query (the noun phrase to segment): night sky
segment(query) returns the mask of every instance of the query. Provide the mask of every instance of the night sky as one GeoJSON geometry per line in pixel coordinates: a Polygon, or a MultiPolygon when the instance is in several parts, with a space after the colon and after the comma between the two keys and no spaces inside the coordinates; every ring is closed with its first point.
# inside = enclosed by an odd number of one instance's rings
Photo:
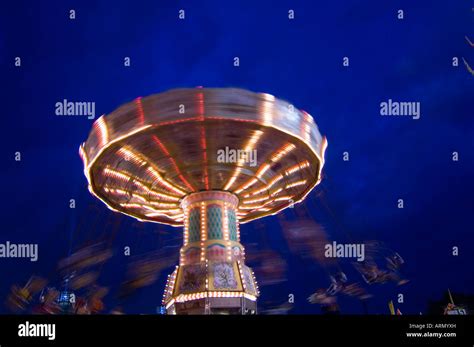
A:
{"type": "MultiPolygon", "coordinates": [[[[2,161],[2,198],[0,242],[39,243],[39,261],[31,262],[27,259],[0,259],[0,313],[8,312],[3,303],[13,283],[25,283],[33,273],[49,278],[52,284],[61,284],[55,267],[58,261],[88,241],[106,238],[115,251],[114,256],[102,269],[99,283],[111,289],[106,299],[107,310],[117,305],[114,296],[130,259],[123,255],[123,247],[130,246],[134,255],[144,254],[160,247],[176,248],[176,260],[182,229],[153,224],[144,224],[111,211],[88,192],[78,148],[88,135],[93,121],[84,116],[66,117],[55,116],[55,103],[62,100],[95,102],[96,118],[135,98],[181,87],[235,87],[273,94],[310,113],[329,142],[323,181],[298,208],[308,210],[312,219],[324,227],[329,239],[337,242],[379,240],[402,255],[409,284],[399,287],[392,283],[364,287],[374,296],[368,304],[369,313],[388,313],[387,302],[403,292],[406,302],[397,305],[404,314],[425,312],[429,300],[440,300],[448,288],[455,293],[474,294],[473,212],[474,174],[474,76],[467,71],[461,57],[474,66],[474,50],[464,39],[469,34],[474,42],[474,3],[467,1],[399,1],[381,2],[355,1],[316,1],[205,1],[101,2],[63,1],[2,3],[0,10],[0,74],[2,82],[2,131],[0,150],[2,161]],[[421,102],[421,118],[380,116],[380,103],[389,100],[421,102]],[[179,9],[185,9],[185,20],[178,20],[179,9]],[[69,199],[76,199],[76,209],[69,209],[69,199]],[[76,19],[69,19],[69,9],[76,10],[76,19]],[[404,20],[397,19],[397,10],[404,10],[404,20]],[[131,67],[124,67],[124,57],[131,58],[131,67]],[[397,208],[397,199],[404,199],[404,209],[397,208]],[[452,256],[452,246],[459,247],[459,256],[452,256]],[[343,56],[351,59],[348,68],[343,66],[343,56]],[[288,10],[294,10],[295,20],[288,20],[288,10]],[[234,57],[240,57],[240,67],[233,66],[234,57]],[[15,67],[15,57],[21,57],[21,67],[15,67]],[[453,152],[459,152],[459,161],[452,161],[453,152]],[[343,161],[344,151],[349,152],[350,161],[343,161]],[[453,66],[453,57],[459,57],[459,66],[453,66]],[[15,161],[15,152],[21,152],[21,161],[15,161]]],[[[330,279],[316,262],[290,252],[277,217],[262,218],[263,229],[251,223],[241,226],[242,242],[251,252],[271,248],[288,263],[287,282],[261,288],[260,304],[285,302],[290,294],[296,295],[292,313],[321,313],[318,305],[309,304],[306,298],[318,288],[327,288],[330,279]]],[[[172,266],[152,285],[141,290],[123,304],[126,313],[155,313],[161,301],[166,275],[172,271],[172,266]]],[[[363,313],[360,301],[342,296],[339,302],[342,313],[363,313]]],[[[339,264],[351,281],[364,282],[347,261],[339,264]]],[[[295,211],[284,211],[285,219],[295,219],[295,211]]]]}

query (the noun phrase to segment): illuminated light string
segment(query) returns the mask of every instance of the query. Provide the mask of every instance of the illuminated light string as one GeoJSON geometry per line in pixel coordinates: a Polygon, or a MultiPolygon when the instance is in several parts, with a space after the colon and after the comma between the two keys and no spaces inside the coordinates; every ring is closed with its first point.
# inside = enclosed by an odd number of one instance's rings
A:
{"type": "Polygon", "coordinates": [[[171,300],[170,300],[168,304],[166,304],[165,308],[168,309],[175,303],[175,300],[173,299],[171,300]]]}
{"type": "Polygon", "coordinates": [[[234,192],[236,194],[240,194],[242,191],[247,189],[257,182],[267,172],[271,165],[277,162],[297,147],[289,143],[284,145],[271,156],[270,161],[272,163],[265,163],[257,170],[256,177],[251,179],[234,192]]]}
{"type": "Polygon", "coordinates": [[[143,109],[142,101],[142,97],[139,97],[135,99],[135,103],[137,108],[139,123],[141,125],[143,125],[145,121],[145,117],[143,109]]]}
{"type": "Polygon", "coordinates": [[[170,296],[172,295],[174,289],[176,277],[179,266],[176,266],[176,267],[172,274],[170,275],[168,275],[167,280],[165,287],[166,289],[163,295],[162,303],[164,306],[165,302],[165,299],[167,295],[170,296]]]}
{"type": "MultiPolygon", "coordinates": [[[[240,242],[240,232],[239,223],[236,223],[237,239],[238,242],[240,242]]],[[[242,249],[243,253],[244,255],[244,249],[242,249]]]]}
{"type": "Polygon", "coordinates": [[[260,96],[264,99],[259,102],[259,109],[263,123],[267,125],[272,124],[273,120],[274,108],[275,97],[271,94],[261,93],[260,96]]]}
{"type": "Polygon", "coordinates": [[[270,199],[265,202],[265,203],[258,205],[251,205],[243,206],[243,205],[239,207],[239,209],[244,210],[261,210],[261,208],[262,208],[273,203],[276,200],[274,199],[270,199]]]}
{"type": "Polygon", "coordinates": [[[275,191],[270,194],[271,197],[272,195],[272,197],[280,193],[283,189],[284,188],[279,187],[281,188],[279,188],[275,191]]]}
{"type": "MultiPolygon", "coordinates": [[[[167,200],[175,201],[179,201],[180,199],[179,197],[167,194],[157,192],[151,189],[141,182],[135,177],[129,174],[113,169],[107,167],[103,169],[103,173],[106,177],[110,177],[126,182],[133,180],[134,184],[142,189],[146,194],[150,195],[167,200]]],[[[130,195],[130,192],[117,188],[107,186],[103,189],[105,191],[125,195],[130,195]]],[[[146,197],[140,196],[144,199],[146,197]]],[[[137,195],[139,194],[133,193],[137,195]]]]}
{"type": "Polygon", "coordinates": [[[180,303],[188,301],[197,300],[205,298],[246,298],[252,301],[256,301],[257,300],[256,296],[244,292],[238,291],[240,292],[220,291],[208,291],[206,292],[201,292],[189,294],[181,294],[179,295],[168,303],[167,308],[176,302],[180,303]]]}
{"type": "MultiPolygon", "coordinates": [[[[209,287],[209,283],[207,275],[205,281],[205,285],[206,291],[207,291],[209,287]]],[[[206,258],[206,264],[205,262],[206,269],[206,273],[208,273],[208,261],[206,258]]]]}
{"type": "Polygon", "coordinates": [[[288,201],[294,196],[286,195],[288,196],[283,196],[275,198],[273,201],[288,201]]]}
{"type": "Polygon", "coordinates": [[[178,198],[175,196],[157,192],[149,188],[140,182],[139,181],[135,181],[135,184],[139,186],[146,191],[147,194],[155,197],[160,198],[167,200],[175,201],[179,201],[180,198],[178,198]]]}
{"type": "Polygon", "coordinates": [[[227,256],[227,260],[230,261],[231,261],[232,257],[231,252],[231,245],[230,241],[228,224],[229,220],[228,218],[227,203],[224,203],[223,213],[224,227],[224,241],[226,241],[227,256]]]}
{"type": "Polygon", "coordinates": [[[287,143],[278,151],[277,152],[271,159],[272,162],[277,162],[292,151],[297,147],[295,145],[291,143],[287,143]]]}
{"type": "MultiPolygon", "coordinates": [[[[98,199],[104,203],[107,207],[108,208],[113,211],[119,213],[119,212],[131,217],[141,222],[144,222],[144,220],[137,216],[127,212],[123,210],[119,210],[115,208],[100,196],[95,193],[93,189],[90,185],[88,185],[88,189],[91,194],[98,199]]],[[[169,217],[170,221],[163,220],[157,221],[152,219],[146,220],[149,222],[164,224],[169,225],[173,227],[180,227],[183,225],[179,222],[183,222],[181,217],[169,217]]]]}
{"type": "Polygon", "coordinates": [[[169,215],[165,213],[161,213],[155,212],[157,213],[145,213],[144,215],[150,218],[162,217],[166,217],[169,219],[171,219],[178,222],[182,222],[183,220],[183,218],[179,218],[172,215],[169,215]]]}
{"type": "Polygon", "coordinates": [[[167,156],[171,163],[178,176],[181,180],[186,186],[189,189],[193,192],[197,190],[185,179],[176,163],[176,162],[167,149],[155,134],[154,136],[153,134],[152,138],[155,143],[159,146],[163,153],[167,156]]]}
{"type": "MultiPolygon", "coordinates": [[[[141,167],[149,165],[150,161],[144,156],[137,153],[131,147],[127,146],[118,150],[118,152],[125,160],[130,161],[141,167]]],[[[161,175],[154,167],[150,165],[146,170],[149,173],[163,186],[179,194],[183,195],[187,194],[183,190],[179,188],[172,184],[164,178],[161,175]]]]}
{"type": "Polygon", "coordinates": [[[258,171],[257,170],[256,177],[258,177],[251,180],[252,183],[248,184],[249,185],[244,186],[244,189],[246,189],[250,186],[257,182],[257,179],[260,179],[268,170],[271,166],[271,165],[267,163],[263,165],[262,166],[258,171]]]}
{"type": "Polygon", "coordinates": [[[324,165],[325,161],[325,153],[327,149],[328,145],[328,142],[326,138],[325,137],[322,139],[321,146],[320,160],[321,162],[319,168],[319,173],[318,171],[319,178],[316,184],[319,184],[320,180],[321,182],[322,177],[321,172],[322,174],[322,169],[324,165]]]}
{"type": "Polygon", "coordinates": [[[152,166],[150,166],[145,170],[153,177],[163,186],[171,190],[176,193],[183,195],[187,194],[182,190],[176,187],[163,178],[159,172],[155,170],[152,166]]]}
{"type": "MultiPolygon", "coordinates": [[[[262,204],[260,205],[243,206],[239,207],[240,212],[241,211],[250,210],[254,210],[260,207],[261,207],[265,206],[262,204]]],[[[242,213],[239,215],[243,216],[241,215],[246,215],[246,213],[242,213]]]]}
{"type": "MultiPolygon", "coordinates": [[[[255,191],[248,193],[252,196],[257,195],[266,191],[267,191],[282,179],[284,178],[284,175],[280,174],[276,176],[267,184],[267,185],[255,191]]],[[[305,168],[309,168],[310,166],[310,162],[306,160],[302,162],[291,167],[285,171],[285,176],[290,176],[295,173],[305,168]]]]}
{"type": "Polygon", "coordinates": [[[250,204],[258,202],[264,201],[268,199],[267,197],[263,197],[261,198],[249,200],[245,200],[244,199],[243,204],[250,204]]]}
{"type": "Polygon", "coordinates": [[[93,126],[96,131],[100,146],[105,146],[109,141],[109,135],[107,126],[104,115],[102,115],[102,116],[98,118],[96,122],[94,122],[93,126]]]}
{"type": "Polygon", "coordinates": [[[144,160],[131,149],[127,146],[125,146],[120,148],[117,152],[125,161],[129,161],[133,163],[139,167],[147,165],[148,163],[144,160]]]}
{"type": "Polygon", "coordinates": [[[301,162],[289,168],[285,171],[285,175],[288,176],[289,176],[305,168],[309,168],[310,166],[310,164],[308,160],[301,162]]]}
{"type": "MultiPolygon", "coordinates": [[[[178,207],[177,205],[172,203],[168,203],[152,201],[147,200],[146,202],[155,207],[161,208],[165,208],[170,209],[174,207],[178,207]]],[[[178,210],[179,210],[181,211],[182,210],[178,208],[178,210]]]]}
{"type": "MultiPolygon", "coordinates": [[[[104,175],[128,182],[128,181],[133,180],[133,183],[142,188],[146,191],[155,196],[162,198],[176,201],[181,198],[175,196],[159,193],[147,187],[137,179],[126,173],[116,170],[109,168],[105,168],[103,171],[104,175]]],[[[135,163],[140,166],[143,166],[147,164],[147,162],[143,160],[132,151],[125,148],[122,148],[119,152],[131,161],[135,163]]],[[[170,183],[163,179],[160,174],[156,172],[153,168],[149,167],[147,170],[153,175],[153,177],[157,178],[161,185],[172,190],[181,194],[184,192],[170,184],[170,183]]]]}
{"type": "MultiPolygon", "coordinates": [[[[203,169],[204,183],[206,190],[209,190],[208,164],[207,151],[206,132],[203,125],[201,125],[200,130],[200,137],[201,149],[203,153],[203,169]]],[[[201,123],[205,121],[204,112],[205,112],[204,107],[204,96],[202,92],[197,92],[198,115],[198,119],[201,123]]]]}
{"type": "Polygon", "coordinates": [[[179,264],[182,265],[186,265],[184,251],[181,247],[180,252],[180,257],[179,264]]]}
{"type": "Polygon", "coordinates": [[[303,115],[302,128],[301,130],[303,139],[306,141],[304,142],[309,142],[311,137],[311,127],[314,123],[313,117],[305,111],[301,109],[301,111],[303,115]]]}
{"type": "MultiPolygon", "coordinates": [[[[152,208],[147,206],[143,206],[143,210],[144,209],[151,212],[146,213],[150,216],[154,216],[154,217],[163,215],[176,220],[180,219],[184,219],[180,209],[167,209],[163,210],[155,209],[152,208]]],[[[125,207],[129,207],[131,206],[127,206],[125,207]]]]}
{"type": "Polygon", "coordinates": [[[251,271],[252,276],[254,284],[255,284],[255,287],[258,295],[260,295],[260,293],[258,283],[256,280],[254,271],[251,271]]]}
{"type": "Polygon", "coordinates": [[[205,130],[204,126],[201,126],[200,129],[201,143],[201,147],[203,154],[203,159],[204,161],[203,166],[203,170],[204,182],[206,190],[209,190],[209,186],[208,167],[207,150],[207,146],[205,130]]]}
{"type": "MultiPolygon", "coordinates": [[[[240,157],[238,161],[236,169],[235,169],[233,174],[223,189],[224,190],[229,190],[229,188],[233,185],[241,171],[243,166],[245,162],[245,158],[240,157]]],[[[248,153],[253,150],[253,148],[258,142],[264,131],[258,130],[254,131],[247,143],[244,150],[247,154],[248,153]]]]}
{"type": "Polygon", "coordinates": [[[165,290],[162,297],[162,304],[166,303],[165,302],[166,297],[169,292],[169,282],[170,274],[169,276],[168,274],[167,279],[165,286],[166,289],[165,290]]]}
{"type": "Polygon", "coordinates": [[[200,243],[201,249],[201,254],[200,258],[201,262],[205,261],[205,245],[204,243],[207,239],[207,230],[206,225],[207,221],[206,216],[206,204],[203,202],[201,202],[200,210],[201,214],[201,245],[200,243]]]}
{"type": "Polygon", "coordinates": [[[204,121],[204,95],[201,91],[196,94],[197,95],[198,111],[199,120],[202,121],[204,121]]]}
{"type": "MultiPolygon", "coordinates": [[[[92,168],[95,163],[105,150],[116,143],[121,141],[137,133],[139,133],[151,127],[151,125],[147,125],[136,129],[135,129],[124,135],[118,137],[108,142],[106,145],[104,144],[98,146],[99,150],[93,155],[91,160],[88,160],[87,167],[84,168],[84,173],[90,186],[92,184],[91,175],[90,177],[92,168]]],[[[98,120],[93,125],[94,129],[96,129],[96,123],[100,120],[98,120]]],[[[100,200],[105,202],[101,197],[100,200]]],[[[84,142],[84,150],[86,145],[84,142]]]]}
{"type": "MultiPolygon", "coordinates": [[[[111,193],[129,197],[133,197],[141,201],[141,204],[137,203],[122,203],[118,204],[122,207],[143,210],[143,209],[148,210],[153,212],[151,213],[147,213],[146,216],[151,217],[161,216],[165,216],[171,219],[178,221],[182,220],[182,210],[178,207],[176,203],[167,203],[161,202],[151,201],[140,195],[136,193],[130,193],[124,190],[118,189],[112,189],[106,186],[103,190],[111,193]],[[148,205],[153,205],[157,207],[162,207],[166,209],[160,210],[155,209],[148,205]]],[[[103,173],[108,176],[115,177],[124,180],[129,180],[125,174],[115,171],[111,169],[105,168],[103,173]]]]}
{"type": "Polygon", "coordinates": [[[82,160],[84,165],[84,169],[83,172],[90,186],[90,178],[88,169],[89,163],[89,159],[87,153],[85,149],[85,143],[82,143],[79,147],[79,153],[80,157],[82,160]]]}
{"type": "Polygon", "coordinates": [[[87,167],[88,165],[88,157],[86,152],[84,148],[85,143],[82,143],[79,147],[79,154],[84,164],[84,167],[87,167]]]}
{"type": "MultiPolygon", "coordinates": [[[[284,201],[289,201],[293,199],[294,195],[284,195],[286,196],[281,196],[273,198],[274,199],[265,197],[257,199],[243,201],[244,205],[238,206],[239,210],[248,210],[252,212],[256,210],[262,212],[270,210],[266,206],[271,204],[275,202],[284,201]],[[250,205],[257,202],[261,202],[265,200],[265,203],[258,205],[250,205]]],[[[298,186],[306,184],[308,182],[305,180],[301,180],[289,184],[285,186],[285,189],[289,189],[298,186]]],[[[284,189],[280,188],[277,192],[281,192],[284,189]]],[[[276,195],[276,193],[273,193],[272,196],[276,195]]]]}
{"type": "Polygon", "coordinates": [[[262,188],[250,193],[250,195],[258,195],[263,192],[267,191],[282,179],[283,179],[283,175],[279,174],[280,175],[275,176],[267,185],[262,188]]]}
{"type": "MultiPolygon", "coordinates": [[[[189,242],[189,210],[186,206],[184,209],[184,246],[187,246],[189,242]]],[[[182,248],[181,251],[183,251],[182,248]]]]}
{"type": "Polygon", "coordinates": [[[120,180],[129,182],[128,181],[130,180],[131,176],[128,175],[117,170],[112,169],[108,168],[104,168],[103,170],[103,174],[106,176],[114,178],[120,180]]]}
{"type": "MultiPolygon", "coordinates": [[[[244,190],[245,190],[254,184],[258,181],[257,178],[253,178],[250,180],[244,185],[240,188],[234,191],[235,194],[239,194],[244,190]]],[[[268,167],[270,166],[267,163],[268,167]]]]}
{"type": "MultiPolygon", "coordinates": [[[[288,196],[283,196],[273,199],[271,199],[262,204],[258,205],[254,205],[244,206],[239,207],[240,210],[250,210],[248,211],[260,210],[260,211],[268,205],[270,205],[274,203],[274,202],[283,201],[288,201],[293,198],[293,196],[287,195],[288,196]]],[[[243,214],[246,215],[246,213],[243,214]]]]}
{"type": "Polygon", "coordinates": [[[136,193],[131,193],[127,191],[119,189],[110,189],[106,187],[105,186],[104,191],[108,192],[114,195],[118,195],[125,196],[129,198],[131,197],[144,203],[156,206],[157,207],[161,207],[168,208],[177,207],[177,203],[166,203],[154,201],[152,201],[141,195],[136,193]]]}
{"type": "MultiPolygon", "coordinates": [[[[298,200],[290,202],[292,206],[299,203],[305,199],[306,197],[316,185],[320,183],[321,179],[321,175],[319,173],[319,179],[310,186],[309,186],[304,194],[298,200]]],[[[254,220],[263,217],[260,215],[256,215],[248,217],[248,214],[244,214],[246,215],[240,219],[240,223],[244,224],[250,222],[254,220]]],[[[287,205],[284,205],[279,208],[272,210],[272,213],[268,214],[268,215],[272,216],[277,214],[281,211],[290,206],[290,204],[285,204],[287,205]]],[[[323,147],[322,153],[324,156],[325,147],[323,147]]],[[[320,167],[320,171],[321,173],[322,166],[320,167]]]]}
{"type": "Polygon", "coordinates": [[[156,216],[161,215],[166,216],[172,218],[177,218],[176,214],[182,215],[181,214],[181,210],[179,209],[170,209],[158,210],[150,207],[146,205],[134,203],[120,203],[119,205],[125,208],[136,209],[142,210],[143,209],[153,212],[148,214],[151,216],[156,216]]]}
{"type": "Polygon", "coordinates": [[[246,291],[247,290],[245,280],[243,274],[241,263],[240,261],[237,261],[238,266],[239,270],[239,274],[244,291],[246,291]]]}
{"type": "Polygon", "coordinates": [[[271,200],[267,200],[265,203],[258,205],[253,205],[243,206],[239,207],[239,209],[244,210],[260,210],[266,206],[271,204],[275,201],[277,200],[273,199],[269,199],[271,200]]]}

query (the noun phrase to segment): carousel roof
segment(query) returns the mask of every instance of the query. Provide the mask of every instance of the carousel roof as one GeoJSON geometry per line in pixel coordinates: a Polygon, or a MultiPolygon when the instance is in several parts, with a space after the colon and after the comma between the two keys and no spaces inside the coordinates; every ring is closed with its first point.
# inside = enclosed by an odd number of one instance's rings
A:
{"type": "Polygon", "coordinates": [[[96,120],[88,138],[79,148],[85,167],[84,172],[89,183],[89,190],[112,209],[142,220],[179,226],[183,224],[183,212],[180,206],[181,199],[191,193],[206,190],[219,190],[232,192],[239,198],[238,217],[241,223],[275,213],[302,200],[320,182],[327,139],[322,137],[312,116],[271,95],[232,88],[194,88],[190,89],[177,89],[137,99],[96,120]]]}

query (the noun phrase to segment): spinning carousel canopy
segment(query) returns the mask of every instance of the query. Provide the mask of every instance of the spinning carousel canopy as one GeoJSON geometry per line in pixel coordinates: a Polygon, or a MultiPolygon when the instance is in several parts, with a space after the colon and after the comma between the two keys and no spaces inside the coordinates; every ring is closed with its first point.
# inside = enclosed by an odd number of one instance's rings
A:
{"type": "Polygon", "coordinates": [[[183,225],[183,211],[180,205],[183,198],[195,192],[208,190],[229,191],[239,198],[237,216],[241,223],[275,213],[300,201],[320,182],[327,139],[322,137],[312,116],[271,95],[232,88],[196,88],[191,89],[176,89],[142,98],[138,98],[97,119],[87,140],[80,147],[80,154],[83,160],[90,191],[112,209],[142,220],[179,226],[183,225]]]}

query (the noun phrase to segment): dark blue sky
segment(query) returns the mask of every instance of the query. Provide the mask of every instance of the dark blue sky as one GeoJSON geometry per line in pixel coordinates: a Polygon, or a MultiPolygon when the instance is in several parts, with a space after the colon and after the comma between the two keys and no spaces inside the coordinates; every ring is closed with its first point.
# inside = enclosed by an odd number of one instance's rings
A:
{"type": "MultiPolygon", "coordinates": [[[[381,2],[355,1],[251,1],[245,2],[197,1],[109,2],[51,1],[41,5],[37,2],[0,5],[0,74],[2,82],[2,133],[0,150],[3,163],[0,241],[39,243],[39,261],[1,259],[0,264],[0,299],[5,298],[11,284],[25,281],[35,272],[56,281],[54,268],[58,260],[69,252],[70,234],[74,234],[73,247],[113,230],[109,222],[120,221],[120,230],[112,241],[117,254],[103,269],[101,282],[113,291],[123,279],[122,273],[127,261],[119,251],[128,244],[136,254],[144,253],[180,234],[181,230],[157,225],[140,225],[133,220],[113,213],[88,193],[77,148],[87,137],[93,122],[85,117],[56,117],[54,104],[63,100],[95,102],[97,117],[135,98],[179,87],[238,87],[273,94],[312,114],[329,143],[323,182],[310,196],[306,205],[314,219],[324,226],[331,240],[343,242],[348,238],[383,241],[405,258],[409,284],[399,289],[391,284],[367,288],[374,296],[369,305],[371,313],[387,313],[387,302],[401,292],[405,294],[404,313],[424,312],[428,299],[439,299],[448,287],[454,292],[473,293],[474,127],[474,77],[462,66],[452,67],[452,58],[464,56],[474,67],[474,53],[463,37],[470,34],[474,41],[474,14],[470,1],[401,1],[381,2]],[[379,103],[388,99],[421,102],[421,119],[380,117],[379,103]],[[332,208],[335,218],[320,204],[320,198],[332,208]],[[186,20],[178,20],[178,10],[186,9],[186,20]],[[459,257],[451,256],[451,246],[459,246],[459,257]],[[405,20],[397,20],[397,9],[404,9],[405,20]],[[342,67],[342,57],[350,57],[350,67],[342,67]],[[22,162],[14,162],[14,152],[22,152],[22,162]],[[123,67],[123,58],[131,57],[131,67],[123,67]],[[350,152],[350,162],[342,161],[342,152],[350,152]],[[77,209],[69,209],[70,198],[77,200],[77,209]],[[397,209],[398,198],[405,200],[405,209],[397,209]],[[17,55],[23,60],[20,68],[13,66],[17,55]],[[76,20],[69,20],[69,9],[76,10],[76,20]],[[288,9],[295,10],[295,20],[288,20],[288,9]],[[459,152],[459,162],[451,161],[453,151],[459,152]],[[240,57],[240,67],[233,67],[233,57],[240,57]],[[81,231],[71,233],[80,223],[81,231]]],[[[241,227],[243,244],[266,240],[289,264],[288,282],[263,289],[262,301],[284,302],[290,292],[296,295],[295,313],[319,313],[319,307],[307,303],[305,298],[320,287],[326,287],[330,280],[316,264],[289,253],[276,217],[264,218],[265,230],[263,237],[251,223],[241,227]]],[[[164,283],[164,276],[127,302],[127,312],[154,312],[161,299],[164,283]]],[[[341,299],[342,312],[361,313],[360,303],[353,299],[341,299]]],[[[361,280],[348,264],[341,264],[355,282],[361,280]]]]}

